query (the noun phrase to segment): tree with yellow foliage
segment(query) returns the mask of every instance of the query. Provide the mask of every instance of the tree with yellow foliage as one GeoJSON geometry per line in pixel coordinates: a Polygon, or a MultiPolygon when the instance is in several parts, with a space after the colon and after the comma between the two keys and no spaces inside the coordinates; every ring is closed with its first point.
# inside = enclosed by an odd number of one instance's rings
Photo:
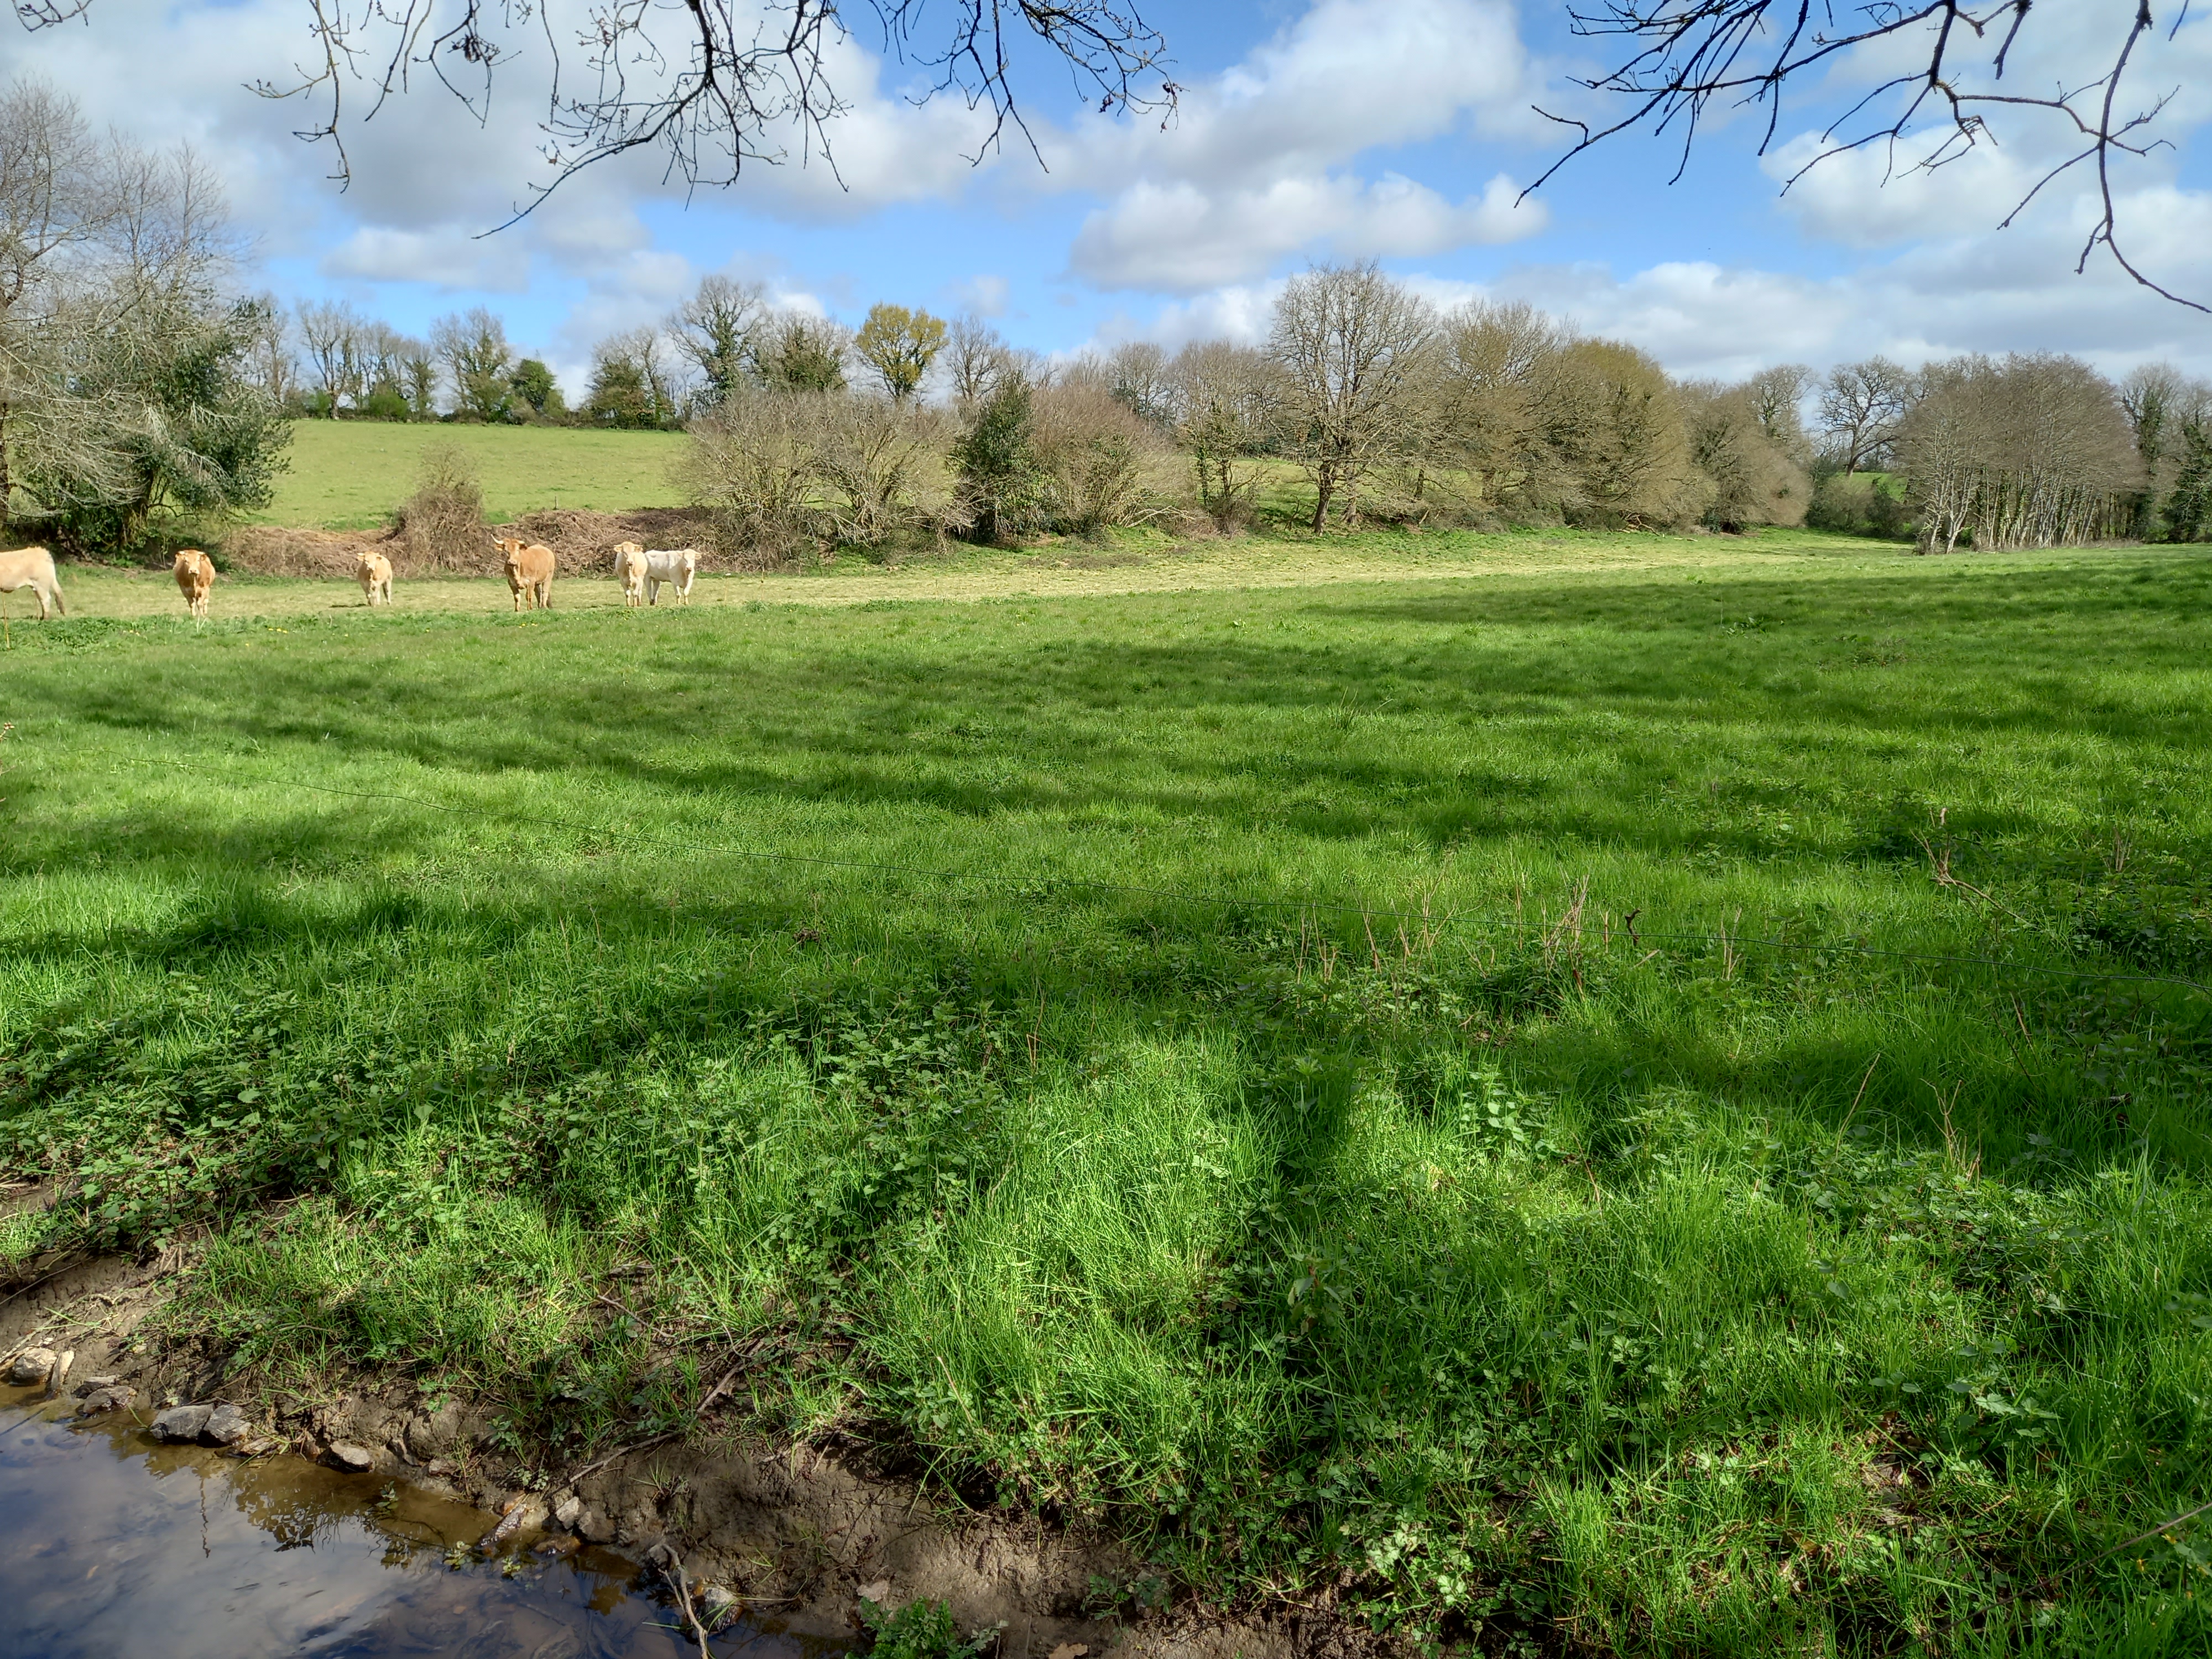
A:
{"type": "Polygon", "coordinates": [[[878,379],[895,402],[902,404],[915,393],[947,337],[946,323],[928,313],[880,301],[871,308],[853,343],[856,356],[878,379]]]}

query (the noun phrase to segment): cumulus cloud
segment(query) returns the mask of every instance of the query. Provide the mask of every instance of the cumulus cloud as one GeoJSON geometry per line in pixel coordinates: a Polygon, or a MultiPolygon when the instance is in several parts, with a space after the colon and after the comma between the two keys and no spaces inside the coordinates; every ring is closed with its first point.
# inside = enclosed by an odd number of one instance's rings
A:
{"type": "Polygon", "coordinates": [[[1133,185],[1108,209],[1089,216],[1079,233],[1069,257],[1072,270],[1101,287],[1187,290],[1217,285],[1267,270],[1286,256],[1310,248],[1347,258],[1429,255],[1469,245],[1505,243],[1537,233],[1548,219],[1540,203],[1516,203],[1517,188],[1504,173],[1492,179],[1481,195],[1455,204],[1425,185],[1392,173],[1369,185],[1346,175],[1285,177],[1255,187],[1216,192],[1189,180],[1133,185]]]}
{"type": "Polygon", "coordinates": [[[1406,0],[1384,7],[1354,0],[1323,0],[1225,74],[1185,92],[1177,117],[1164,130],[1090,116],[1045,139],[1043,152],[1055,179],[1109,193],[1110,202],[1085,220],[1070,252],[1070,270],[1100,287],[1193,290],[1261,275],[1296,252],[1314,249],[1345,258],[1428,255],[1462,246],[1511,241],[1540,232],[1549,216],[1539,204],[1516,204],[1517,186],[1501,173],[1479,194],[1455,203],[1432,187],[1392,172],[1369,181],[1350,169],[1364,152],[1428,141],[1466,128],[1495,134],[1518,131],[1528,101],[1529,65],[1510,6],[1499,0],[1406,0]]]}
{"type": "Polygon", "coordinates": [[[1007,312],[1012,288],[1006,276],[991,274],[979,274],[946,285],[944,300],[950,308],[988,319],[1000,318],[1007,312]]]}

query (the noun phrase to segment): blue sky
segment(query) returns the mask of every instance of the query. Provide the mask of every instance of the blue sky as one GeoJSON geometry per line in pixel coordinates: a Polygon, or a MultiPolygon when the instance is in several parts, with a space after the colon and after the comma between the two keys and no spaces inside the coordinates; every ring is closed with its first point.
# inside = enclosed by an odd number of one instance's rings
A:
{"type": "MultiPolygon", "coordinates": [[[[750,168],[737,187],[681,198],[643,158],[586,173],[517,229],[482,237],[538,176],[544,64],[525,37],[481,127],[441,91],[420,91],[347,132],[356,178],[343,193],[325,179],[330,158],[290,137],[303,112],[254,97],[245,81],[282,77],[307,42],[305,0],[94,0],[86,26],[5,39],[6,68],[42,75],[79,96],[91,116],[153,143],[187,138],[221,173],[258,249],[253,281],[289,297],[340,295],[413,331],[438,313],[483,301],[574,386],[596,337],[657,319],[708,270],[760,278],[784,301],[856,321],[873,299],[983,312],[1018,343],[1054,353],[1133,337],[1253,337],[1279,279],[1312,258],[1374,257],[1443,301],[1487,295],[1530,300],[1590,331],[1634,340],[1680,373],[1734,376],[1779,360],[1826,364],[1881,350],[1912,361],[1964,349],[2071,349],[2113,371],[2157,356],[2212,374],[2212,320],[2136,290],[2103,261],[2074,276],[2087,199],[2069,181],[2008,231],[1995,228],[2023,184],[2057,153],[2051,129],[2021,123],[1958,167],[1884,185],[1874,157],[1825,168],[1784,198],[1784,161],[1754,155],[1755,122],[1723,123],[1670,187],[1675,152],[1663,142],[1626,137],[1577,161],[1527,207],[1512,202],[1559,143],[1529,104],[1572,105],[1571,70],[1597,61],[1539,0],[1154,0],[1145,14],[1168,38],[1184,109],[1171,128],[1073,108],[1064,76],[1036,73],[1023,87],[1048,171],[1019,146],[969,167],[975,125],[955,100],[912,106],[915,71],[878,58],[865,30],[836,58],[839,88],[854,106],[836,136],[843,189],[823,166],[750,168]]],[[[2140,84],[2180,91],[2163,125],[2174,145],[2123,175],[2123,210],[2142,259],[2168,286],[2212,297],[2212,198],[2199,131],[2212,111],[2212,15],[2147,49],[2140,84]]],[[[2117,8],[2053,0],[2015,76],[2029,85],[2073,74],[2102,46],[2117,8]]],[[[1801,153],[1820,113],[1872,80],[1881,65],[1853,59],[1782,126],[1782,155],[1801,153]]]]}

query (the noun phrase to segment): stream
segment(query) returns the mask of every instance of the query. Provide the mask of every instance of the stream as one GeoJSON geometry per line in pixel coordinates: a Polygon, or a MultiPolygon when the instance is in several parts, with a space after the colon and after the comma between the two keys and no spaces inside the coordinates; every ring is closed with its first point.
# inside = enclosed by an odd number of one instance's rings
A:
{"type": "MultiPolygon", "coordinates": [[[[36,1390],[0,1391],[0,1659],[252,1659],[291,1655],[370,1659],[466,1654],[469,1659],[674,1659],[699,1650],[672,1627],[681,1616],[629,1559],[589,1547],[556,1559],[524,1548],[487,1559],[476,1547],[495,1523],[485,1512],[381,1477],[344,1474],[289,1455],[246,1461],[199,1447],[156,1444],[126,1412],[74,1424],[63,1414],[73,1401],[38,1408],[36,1390]]],[[[823,1649],[742,1621],[713,1639],[716,1659],[823,1659],[823,1649]]]]}

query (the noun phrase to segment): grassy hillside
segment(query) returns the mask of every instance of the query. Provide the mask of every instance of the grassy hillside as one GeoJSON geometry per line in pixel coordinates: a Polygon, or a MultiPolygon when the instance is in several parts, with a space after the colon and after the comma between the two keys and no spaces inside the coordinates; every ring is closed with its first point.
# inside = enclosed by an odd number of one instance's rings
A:
{"type": "Polygon", "coordinates": [[[390,613],[331,608],[332,586],[265,582],[218,589],[216,621],[95,614],[126,582],[87,580],[72,621],[15,626],[0,707],[0,1146],[10,1175],[58,1177],[64,1201],[0,1234],[14,1258],[63,1238],[147,1246],[194,1222],[217,1231],[185,1317],[269,1376],[360,1362],[496,1399],[522,1445],[562,1458],[673,1426],[743,1352],[750,1408],[769,1431],[887,1439],[984,1497],[1098,1519],[1208,1595],[1337,1602],[1382,1625],[1494,1653],[2141,1655],[2208,1650],[2206,1529],[2157,1524],[2212,1500],[2212,564],[2163,550],[2037,559],[1822,556],[1818,541],[1547,538],[1420,538],[1453,567],[1324,584],[1081,593],[1129,571],[978,562],[720,589],[736,602],[638,617],[577,606],[516,619],[490,583],[415,589],[390,613]],[[617,1320],[597,1293],[616,1264],[643,1264],[617,1320]]]}
{"type": "Polygon", "coordinates": [[[293,422],[289,471],[279,477],[275,501],[258,522],[310,528],[353,529],[375,526],[412,490],[422,447],[447,441],[469,451],[478,465],[489,514],[496,521],[536,509],[564,507],[609,512],[675,503],[678,498],[667,474],[684,442],[678,434],[544,428],[427,425],[303,420],[293,422]]]}

